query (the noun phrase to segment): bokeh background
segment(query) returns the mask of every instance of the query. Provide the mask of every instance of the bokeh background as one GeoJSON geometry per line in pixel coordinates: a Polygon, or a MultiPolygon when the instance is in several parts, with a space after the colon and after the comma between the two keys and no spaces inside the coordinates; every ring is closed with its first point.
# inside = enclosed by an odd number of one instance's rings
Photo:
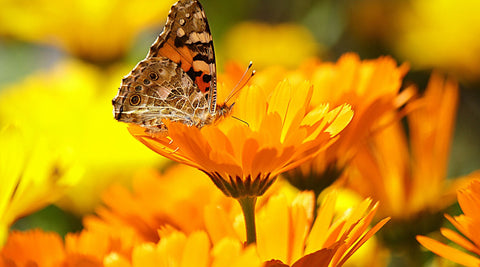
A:
{"type": "MultiPolygon", "coordinates": [[[[91,213],[100,200],[101,192],[112,183],[129,184],[135,170],[145,167],[163,168],[171,163],[152,152],[131,137],[122,125],[113,119],[110,101],[115,95],[121,80],[146,54],[151,44],[162,30],[167,13],[174,1],[78,0],[0,0],[0,127],[15,127],[25,138],[24,144],[40,140],[50,156],[71,162],[74,166],[66,193],[52,205],[16,222],[13,228],[22,229],[37,227],[64,233],[81,229],[81,215],[91,213]]],[[[257,71],[270,66],[282,66],[293,70],[306,60],[316,57],[323,61],[335,61],[345,52],[356,52],[363,60],[390,54],[398,63],[409,63],[410,69],[404,80],[404,85],[417,84],[419,89],[424,89],[433,70],[458,80],[460,87],[460,100],[454,137],[449,164],[449,177],[460,177],[480,168],[480,16],[480,0],[449,1],[445,0],[336,0],[204,0],[203,4],[213,34],[219,73],[228,61],[236,61],[246,65],[252,60],[257,71]]],[[[392,259],[390,266],[401,265],[392,259]]]]}

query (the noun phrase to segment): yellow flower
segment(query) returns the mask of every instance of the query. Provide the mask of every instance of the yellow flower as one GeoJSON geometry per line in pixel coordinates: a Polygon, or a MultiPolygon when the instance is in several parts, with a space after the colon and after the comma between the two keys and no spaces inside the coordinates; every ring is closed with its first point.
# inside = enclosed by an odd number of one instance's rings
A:
{"type": "Polygon", "coordinates": [[[462,215],[452,217],[448,215],[445,215],[448,220],[463,234],[463,236],[450,229],[444,228],[441,229],[441,233],[450,240],[458,245],[476,255],[474,256],[430,238],[423,236],[417,236],[417,240],[424,246],[440,256],[460,264],[473,267],[480,265],[480,184],[480,180],[477,179],[470,182],[468,186],[459,190],[457,195],[459,204],[464,214],[462,215]]]}
{"type": "Polygon", "coordinates": [[[480,49],[480,19],[477,12],[480,8],[480,2],[476,0],[463,0],[454,2],[447,0],[421,0],[414,1],[407,7],[403,8],[400,15],[397,20],[399,24],[400,34],[395,35],[394,42],[397,50],[402,57],[408,59],[417,68],[437,68],[455,71],[458,75],[468,78],[474,78],[480,76],[480,60],[478,52],[480,49]]]}
{"type": "Polygon", "coordinates": [[[164,18],[173,1],[160,1],[153,3],[147,0],[133,1],[119,0],[115,1],[103,0],[96,1],[82,0],[63,1],[57,0],[52,1],[42,0],[36,0],[26,3],[13,0],[2,1],[2,7],[0,11],[0,35],[11,36],[23,40],[58,46],[75,56],[97,63],[109,62],[125,55],[132,43],[141,31],[148,27],[157,26],[162,22],[158,18],[164,18]]]}
{"type": "MultiPolygon", "coordinates": [[[[264,200],[265,202],[257,211],[257,241],[256,245],[258,254],[261,260],[267,263],[267,266],[312,266],[312,262],[316,262],[317,266],[340,266],[346,261],[374,234],[387,222],[388,218],[383,220],[367,231],[369,226],[378,207],[377,203],[373,206],[370,199],[364,200],[355,207],[350,206],[340,211],[336,208],[337,192],[332,192],[326,195],[323,204],[318,208],[318,218],[314,221],[315,198],[312,192],[298,192],[294,194],[277,193],[264,200]]],[[[211,206],[206,208],[206,212],[207,232],[214,243],[226,237],[243,240],[239,230],[242,226],[235,218],[230,216],[226,211],[211,206]]]]}
{"type": "Polygon", "coordinates": [[[300,166],[286,175],[289,181],[301,190],[314,190],[318,196],[321,191],[339,178],[356,153],[359,147],[373,134],[395,119],[394,112],[414,94],[412,88],[408,88],[400,93],[402,79],[408,69],[406,65],[397,66],[396,62],[390,57],[383,57],[371,60],[360,60],[357,54],[344,54],[336,63],[311,61],[304,64],[296,71],[287,72],[277,68],[268,69],[256,76],[258,84],[265,86],[275,80],[271,76],[281,77],[286,76],[294,84],[300,83],[306,79],[311,81],[314,87],[311,105],[316,105],[320,103],[330,103],[334,106],[344,103],[349,103],[352,107],[354,114],[352,121],[347,125],[333,145],[322,151],[312,160],[300,166]]]}
{"type": "Polygon", "coordinates": [[[30,140],[21,134],[19,130],[12,127],[6,127],[0,131],[0,177],[0,247],[2,246],[7,237],[9,227],[18,218],[29,214],[55,201],[65,193],[66,189],[75,184],[81,176],[81,170],[75,166],[73,162],[65,155],[58,151],[48,149],[48,145],[39,137],[34,141],[30,140]]]}
{"type": "MultiPolygon", "coordinates": [[[[106,70],[102,71],[94,67],[75,61],[67,61],[59,64],[51,70],[40,72],[27,77],[21,82],[3,87],[0,93],[0,125],[15,123],[30,139],[43,139],[48,144],[47,148],[55,148],[62,152],[67,152],[85,172],[76,186],[69,189],[66,197],[62,198],[62,205],[78,213],[90,212],[99,201],[100,192],[113,181],[120,182],[130,179],[133,167],[137,168],[150,166],[161,163],[155,155],[142,147],[126,133],[124,128],[111,118],[111,96],[103,89],[118,86],[118,81],[107,77],[119,77],[115,74],[125,71],[106,70]]],[[[49,158],[50,151],[45,149],[40,157],[49,158]]]]}
{"type": "Polygon", "coordinates": [[[254,62],[256,68],[261,69],[274,65],[278,65],[288,67],[296,67],[302,62],[307,59],[317,56],[321,49],[320,45],[316,41],[311,33],[304,26],[293,24],[288,24],[270,25],[262,23],[252,22],[243,22],[233,27],[226,35],[223,45],[219,47],[220,54],[224,54],[226,59],[242,62],[246,64],[250,61],[254,62]]]}
{"type": "Polygon", "coordinates": [[[151,243],[145,243],[135,247],[132,253],[131,261],[123,257],[114,254],[107,256],[104,262],[106,267],[122,266],[142,267],[146,267],[150,266],[154,267],[161,266],[171,267],[180,266],[196,266],[205,267],[212,266],[217,267],[226,266],[247,266],[258,267],[262,266],[260,261],[253,246],[248,247],[244,249],[242,244],[238,240],[228,239],[224,239],[219,243],[212,246],[206,233],[199,231],[191,234],[187,236],[180,232],[175,232],[163,237],[157,244],[151,243]]]}
{"type": "Polygon", "coordinates": [[[259,211],[258,218],[258,233],[257,250],[261,259],[265,261],[279,261],[290,266],[309,266],[314,261],[322,264],[318,266],[341,266],[360,247],[384,225],[389,219],[384,219],[367,231],[379,204],[372,205],[371,199],[366,199],[356,207],[347,210],[342,214],[335,214],[335,206],[337,195],[335,191],[326,195],[325,200],[318,210],[317,219],[312,223],[316,200],[312,192],[301,192],[290,204],[282,194],[271,198],[266,206],[259,211]]]}

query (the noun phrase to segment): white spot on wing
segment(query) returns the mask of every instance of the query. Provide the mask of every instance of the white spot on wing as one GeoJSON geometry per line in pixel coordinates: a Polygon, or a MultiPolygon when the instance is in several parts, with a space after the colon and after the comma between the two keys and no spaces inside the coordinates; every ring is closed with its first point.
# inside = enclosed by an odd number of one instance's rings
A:
{"type": "Polygon", "coordinates": [[[192,32],[189,36],[189,41],[188,39],[187,43],[197,43],[195,42],[207,43],[211,41],[212,39],[211,35],[207,32],[203,32],[199,33],[195,32],[192,32]]]}
{"type": "Polygon", "coordinates": [[[185,34],[185,30],[184,32],[183,28],[178,28],[177,32],[177,36],[179,37],[183,37],[185,34]]]}
{"type": "Polygon", "coordinates": [[[209,63],[208,65],[205,61],[197,60],[195,61],[193,61],[192,65],[195,70],[200,70],[207,73],[210,73],[209,63]]]}

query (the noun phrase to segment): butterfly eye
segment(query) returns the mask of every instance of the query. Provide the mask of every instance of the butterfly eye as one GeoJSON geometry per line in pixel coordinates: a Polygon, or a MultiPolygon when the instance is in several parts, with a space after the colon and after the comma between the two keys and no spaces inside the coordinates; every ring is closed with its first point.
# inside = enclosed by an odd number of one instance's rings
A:
{"type": "Polygon", "coordinates": [[[146,79],[143,80],[145,81],[143,81],[145,85],[146,85],[150,84],[150,80],[146,79]]]}
{"type": "Polygon", "coordinates": [[[135,91],[139,92],[142,91],[143,87],[140,85],[138,85],[134,87],[135,91]]]}
{"type": "Polygon", "coordinates": [[[141,97],[139,95],[135,94],[136,95],[132,95],[130,98],[130,100],[129,100],[131,105],[134,106],[135,106],[139,105],[141,101],[141,97]]]}
{"type": "Polygon", "coordinates": [[[155,81],[159,78],[157,73],[155,72],[151,72],[149,75],[150,78],[155,81]]]}

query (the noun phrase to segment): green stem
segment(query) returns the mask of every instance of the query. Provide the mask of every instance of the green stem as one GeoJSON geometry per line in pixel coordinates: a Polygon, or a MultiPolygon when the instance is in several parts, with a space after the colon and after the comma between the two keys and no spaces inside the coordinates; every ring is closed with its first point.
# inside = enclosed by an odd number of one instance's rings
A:
{"type": "Polygon", "coordinates": [[[255,206],[257,198],[255,197],[243,197],[245,198],[241,198],[237,199],[242,209],[245,221],[246,229],[246,234],[247,238],[246,245],[250,245],[251,244],[256,243],[256,236],[255,215],[255,206]]]}

